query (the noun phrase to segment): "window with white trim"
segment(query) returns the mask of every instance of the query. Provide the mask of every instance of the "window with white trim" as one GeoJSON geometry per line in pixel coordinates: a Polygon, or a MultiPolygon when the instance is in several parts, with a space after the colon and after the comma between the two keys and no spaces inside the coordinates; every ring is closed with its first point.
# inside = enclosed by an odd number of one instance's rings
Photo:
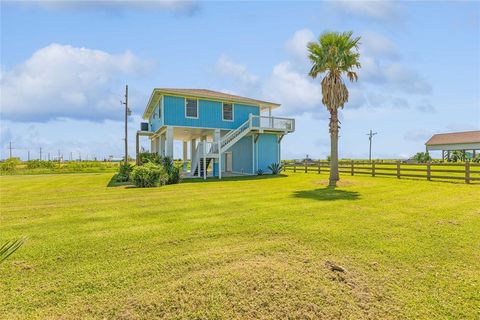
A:
{"type": "Polygon", "coordinates": [[[188,118],[198,118],[198,100],[196,99],[186,99],[185,112],[185,116],[188,118]]]}
{"type": "Polygon", "coordinates": [[[233,104],[229,103],[223,103],[222,114],[222,119],[226,121],[233,121],[233,104]]]}

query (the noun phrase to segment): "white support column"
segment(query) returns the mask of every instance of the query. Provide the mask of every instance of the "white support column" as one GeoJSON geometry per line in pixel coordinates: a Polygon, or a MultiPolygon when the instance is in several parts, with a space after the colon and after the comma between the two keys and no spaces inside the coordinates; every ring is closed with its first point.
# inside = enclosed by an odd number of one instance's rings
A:
{"type": "Polygon", "coordinates": [[[196,143],[196,139],[192,139],[190,142],[190,171],[193,176],[194,170],[194,165],[193,161],[195,157],[196,143]]]}
{"type": "Polygon", "coordinates": [[[187,141],[183,141],[183,172],[186,172],[187,170],[187,155],[188,143],[187,141]]]}
{"type": "Polygon", "coordinates": [[[151,143],[150,148],[150,152],[152,153],[156,152],[156,138],[151,138],[150,141],[151,143]]]}
{"type": "Polygon", "coordinates": [[[206,156],[206,151],[207,153],[206,146],[206,138],[203,142],[203,173],[203,177],[205,181],[207,177],[206,156]]]}
{"type": "Polygon", "coordinates": [[[159,138],[158,145],[158,154],[162,156],[165,156],[165,134],[161,134],[159,138]]]}
{"type": "Polygon", "coordinates": [[[155,142],[154,140],[154,145],[155,147],[154,146],[155,153],[160,154],[160,143],[161,145],[160,141],[160,137],[156,137],[154,138],[155,142]]]}
{"type": "Polygon", "coordinates": [[[169,126],[168,125],[166,132],[166,140],[165,155],[173,159],[173,144],[174,138],[173,131],[173,127],[169,126]]]}
{"type": "Polygon", "coordinates": [[[218,160],[218,172],[219,170],[218,175],[219,179],[223,178],[222,177],[222,161],[221,144],[219,140],[218,142],[219,157],[218,160]]]}
{"type": "Polygon", "coordinates": [[[220,180],[221,178],[221,170],[222,172],[221,163],[221,149],[220,151],[221,143],[220,145],[221,137],[221,133],[220,129],[215,129],[214,136],[214,143],[218,144],[217,145],[218,152],[218,156],[219,156],[217,164],[218,164],[218,176],[220,180]]]}

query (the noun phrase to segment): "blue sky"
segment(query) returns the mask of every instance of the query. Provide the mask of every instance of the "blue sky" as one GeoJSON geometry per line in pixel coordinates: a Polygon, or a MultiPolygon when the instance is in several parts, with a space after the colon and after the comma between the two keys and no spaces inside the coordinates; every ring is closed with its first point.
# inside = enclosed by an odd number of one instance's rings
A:
{"type": "MultiPolygon", "coordinates": [[[[122,156],[122,108],[120,104],[125,84],[129,84],[133,115],[130,121],[130,151],[134,152],[134,133],[153,87],[204,88],[229,92],[281,103],[283,107],[274,114],[295,117],[297,131],[283,139],[283,158],[324,157],[329,154],[328,114],[321,102],[319,81],[307,78],[309,63],[306,57],[305,44],[327,30],[344,31],[351,30],[362,39],[361,49],[362,63],[358,83],[350,84],[350,100],[341,113],[340,157],[363,158],[368,157],[368,140],[366,133],[371,129],[379,133],[374,139],[373,157],[386,158],[408,157],[424,148],[424,143],[432,133],[480,130],[480,2],[466,2],[345,2],[274,2],[73,1],[35,1],[1,2],[1,159],[8,155],[8,142],[13,141],[14,155],[26,158],[29,149],[33,158],[38,157],[39,148],[54,155],[59,151],[68,158],[69,154],[102,158],[109,155],[122,156]]],[[[177,143],[175,156],[181,154],[177,143]]]]}

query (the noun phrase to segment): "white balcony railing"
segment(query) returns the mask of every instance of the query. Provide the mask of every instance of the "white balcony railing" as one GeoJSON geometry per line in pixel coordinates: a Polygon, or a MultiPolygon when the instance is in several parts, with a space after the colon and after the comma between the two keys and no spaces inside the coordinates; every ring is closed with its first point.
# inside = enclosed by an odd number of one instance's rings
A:
{"type": "Polygon", "coordinates": [[[260,116],[252,115],[252,127],[263,129],[269,129],[287,131],[292,133],[295,129],[295,120],[291,118],[272,117],[266,116],[260,116]]]}

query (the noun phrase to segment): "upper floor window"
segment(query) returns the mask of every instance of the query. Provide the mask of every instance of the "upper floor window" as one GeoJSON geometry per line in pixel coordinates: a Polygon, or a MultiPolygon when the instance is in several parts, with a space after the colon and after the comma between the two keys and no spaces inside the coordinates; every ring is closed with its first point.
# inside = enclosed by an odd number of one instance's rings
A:
{"type": "Polygon", "coordinates": [[[222,114],[222,119],[226,121],[233,121],[233,105],[230,103],[223,103],[222,114]]]}
{"type": "Polygon", "coordinates": [[[188,118],[198,118],[198,100],[196,99],[186,99],[185,112],[185,116],[188,118]]]}

